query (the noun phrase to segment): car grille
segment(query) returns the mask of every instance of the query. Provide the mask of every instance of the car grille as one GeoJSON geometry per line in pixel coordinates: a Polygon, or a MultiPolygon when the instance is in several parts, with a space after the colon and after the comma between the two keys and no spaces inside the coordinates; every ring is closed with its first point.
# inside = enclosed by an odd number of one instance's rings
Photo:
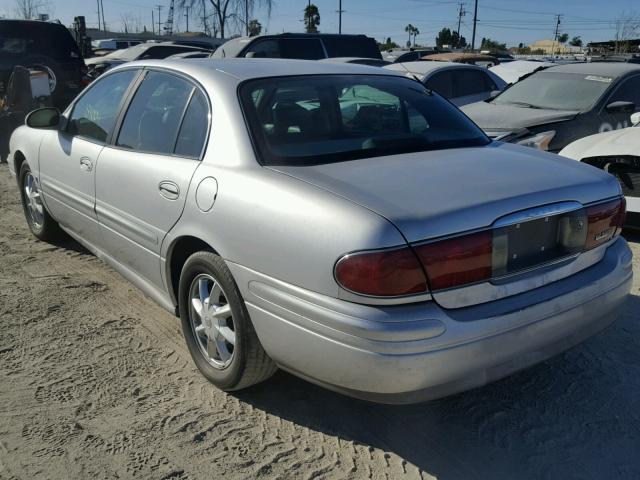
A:
{"type": "Polygon", "coordinates": [[[583,162],[604,170],[616,177],[620,183],[623,194],[628,197],[640,197],[640,157],[630,156],[618,156],[614,157],[592,157],[583,159],[583,162]]]}

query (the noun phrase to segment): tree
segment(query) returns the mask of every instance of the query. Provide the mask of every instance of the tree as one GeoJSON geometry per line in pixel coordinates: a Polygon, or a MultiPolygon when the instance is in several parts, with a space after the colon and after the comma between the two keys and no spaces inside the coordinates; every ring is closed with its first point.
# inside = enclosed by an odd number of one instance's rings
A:
{"type": "Polygon", "coordinates": [[[481,44],[481,49],[484,50],[495,51],[493,52],[500,51],[505,51],[507,48],[505,43],[500,43],[489,38],[483,38],[481,44]]]}
{"type": "MultiPolygon", "coordinates": [[[[259,6],[267,9],[267,15],[270,18],[272,8],[274,4],[274,0],[208,0],[213,9],[214,23],[214,37],[219,31],[221,38],[225,38],[227,27],[234,26],[240,26],[245,27],[244,19],[249,19],[252,15],[255,7],[259,6]]],[[[205,0],[178,0],[178,8],[183,8],[188,7],[200,12],[205,8],[205,0]]]]}
{"type": "Polygon", "coordinates": [[[313,4],[309,4],[304,10],[304,18],[305,28],[307,33],[318,33],[318,28],[317,28],[320,24],[320,17],[319,10],[317,6],[313,4]]]}
{"type": "Polygon", "coordinates": [[[435,40],[436,46],[440,48],[446,45],[450,46],[453,45],[454,38],[452,33],[449,28],[443,28],[438,34],[435,40]]]}
{"type": "Polygon", "coordinates": [[[256,36],[260,35],[262,29],[262,25],[261,24],[258,20],[254,19],[249,22],[248,27],[249,32],[249,36],[256,36]]]}
{"type": "Polygon", "coordinates": [[[639,35],[640,35],[640,17],[633,12],[624,12],[615,23],[616,32],[615,35],[615,53],[627,53],[629,50],[629,40],[639,35]]]}
{"type": "Polygon", "coordinates": [[[409,35],[409,39],[407,42],[407,47],[411,46],[411,38],[413,35],[413,45],[415,48],[416,42],[416,36],[420,33],[419,29],[411,24],[408,24],[405,28],[405,33],[406,31],[409,35]]]}
{"type": "Polygon", "coordinates": [[[29,20],[37,18],[40,13],[44,10],[48,9],[49,5],[47,1],[43,0],[15,0],[15,8],[17,17],[29,20]]]}
{"type": "Polygon", "coordinates": [[[570,45],[576,47],[582,47],[583,43],[583,42],[580,36],[574,36],[569,42],[570,45]]]}
{"type": "Polygon", "coordinates": [[[564,34],[560,34],[557,38],[557,41],[562,44],[565,44],[569,39],[569,34],[567,33],[562,33],[564,34]]]}

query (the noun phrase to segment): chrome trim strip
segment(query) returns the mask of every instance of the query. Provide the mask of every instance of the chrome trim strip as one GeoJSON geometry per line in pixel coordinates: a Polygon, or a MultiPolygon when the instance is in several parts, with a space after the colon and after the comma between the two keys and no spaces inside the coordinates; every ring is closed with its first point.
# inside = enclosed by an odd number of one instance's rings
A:
{"type": "Polygon", "coordinates": [[[541,218],[548,217],[570,212],[584,208],[581,203],[574,201],[567,201],[528,209],[501,217],[492,224],[492,228],[495,229],[526,222],[541,218]]]}

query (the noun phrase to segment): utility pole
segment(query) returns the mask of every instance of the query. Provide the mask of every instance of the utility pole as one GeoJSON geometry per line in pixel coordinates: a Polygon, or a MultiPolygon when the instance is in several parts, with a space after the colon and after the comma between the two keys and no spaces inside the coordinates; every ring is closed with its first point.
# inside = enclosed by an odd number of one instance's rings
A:
{"type": "Polygon", "coordinates": [[[246,36],[249,36],[249,10],[248,12],[249,7],[248,0],[245,0],[245,30],[246,36]]]}
{"type": "Polygon", "coordinates": [[[186,6],[185,8],[186,26],[186,32],[189,32],[189,8],[191,7],[186,6]]]}
{"type": "Polygon", "coordinates": [[[466,11],[464,9],[464,3],[460,3],[459,6],[458,19],[458,23],[457,34],[458,38],[456,47],[459,47],[460,43],[460,33],[461,21],[462,17],[466,15],[466,11]]]}
{"type": "Polygon", "coordinates": [[[161,25],[161,11],[163,7],[163,6],[158,4],[156,7],[158,11],[158,35],[160,35],[162,34],[161,25]]]}
{"type": "Polygon", "coordinates": [[[554,37],[554,41],[552,47],[552,58],[555,54],[555,52],[556,44],[558,39],[559,29],[561,22],[562,14],[558,14],[554,17],[556,17],[556,24],[554,37]]]}
{"type": "Polygon", "coordinates": [[[104,16],[104,7],[103,2],[104,1],[100,0],[100,4],[102,13],[102,23],[103,31],[105,32],[107,31],[106,26],[106,24],[104,16]]]}
{"type": "Polygon", "coordinates": [[[344,12],[344,10],[342,8],[342,0],[339,0],[339,8],[337,12],[339,15],[339,32],[337,33],[341,34],[342,32],[342,15],[344,12]]]}
{"type": "Polygon", "coordinates": [[[472,52],[475,48],[476,27],[477,21],[478,1],[478,0],[475,0],[474,12],[473,23],[472,39],[471,50],[472,52]]]}
{"type": "Polygon", "coordinates": [[[202,0],[202,16],[203,30],[206,36],[208,33],[207,21],[206,6],[206,0],[202,0]]]}
{"type": "Polygon", "coordinates": [[[97,5],[98,11],[97,9],[98,17],[98,30],[101,30],[101,23],[100,6],[100,0],[97,0],[97,5]]]}
{"type": "Polygon", "coordinates": [[[153,8],[151,12],[152,14],[152,25],[151,23],[152,29],[152,34],[155,35],[155,21],[154,12],[153,8]]]}

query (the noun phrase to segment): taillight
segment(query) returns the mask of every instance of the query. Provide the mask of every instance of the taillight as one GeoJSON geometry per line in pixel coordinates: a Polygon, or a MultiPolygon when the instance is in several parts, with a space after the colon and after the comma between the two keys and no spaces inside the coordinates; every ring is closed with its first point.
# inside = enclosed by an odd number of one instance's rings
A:
{"type": "Polygon", "coordinates": [[[625,219],[626,211],[626,201],[623,196],[618,199],[587,207],[586,210],[588,221],[588,227],[585,251],[594,248],[608,241],[615,236],[620,234],[625,219]]]}
{"type": "Polygon", "coordinates": [[[335,267],[335,277],[338,283],[344,288],[358,294],[383,297],[408,295],[427,292],[427,283],[421,266],[413,251],[408,247],[398,249],[357,253],[346,255],[339,260],[335,267]]]}
{"type": "Polygon", "coordinates": [[[470,234],[413,247],[426,270],[431,290],[437,290],[454,287],[486,280],[492,277],[492,252],[493,236],[490,230],[470,234]]]}

